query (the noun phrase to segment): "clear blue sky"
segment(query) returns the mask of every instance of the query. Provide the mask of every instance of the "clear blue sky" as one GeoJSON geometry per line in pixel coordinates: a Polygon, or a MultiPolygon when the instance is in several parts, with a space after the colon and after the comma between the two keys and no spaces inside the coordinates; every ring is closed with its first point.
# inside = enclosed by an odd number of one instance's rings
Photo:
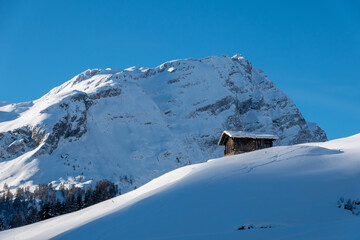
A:
{"type": "Polygon", "coordinates": [[[291,97],[307,120],[319,123],[327,133],[330,139],[352,135],[360,132],[360,1],[269,1],[112,1],[0,1],[0,101],[17,102],[33,100],[40,97],[54,87],[61,84],[77,74],[89,68],[126,68],[135,65],[149,67],[153,67],[169,60],[192,57],[199,58],[215,55],[242,53],[255,67],[263,69],[272,81],[291,97]]]}

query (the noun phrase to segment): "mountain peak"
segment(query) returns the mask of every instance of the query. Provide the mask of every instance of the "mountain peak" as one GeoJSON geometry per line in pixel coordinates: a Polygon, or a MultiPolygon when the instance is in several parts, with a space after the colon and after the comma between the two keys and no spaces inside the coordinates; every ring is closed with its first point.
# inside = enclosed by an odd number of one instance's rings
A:
{"type": "Polygon", "coordinates": [[[245,59],[242,54],[237,54],[239,53],[235,54],[232,58],[233,59],[240,59],[238,60],[242,59],[245,59]]]}
{"type": "Polygon", "coordinates": [[[134,67],[123,70],[110,68],[104,69],[88,69],[60,86],[53,89],[43,97],[26,105],[14,104],[7,110],[4,122],[0,122],[0,158],[7,171],[0,174],[0,187],[5,183],[14,186],[38,184],[53,182],[55,186],[62,182],[68,184],[74,184],[79,176],[86,183],[106,178],[119,184],[120,189],[125,192],[177,167],[205,161],[223,155],[223,149],[216,144],[224,129],[253,132],[265,132],[279,136],[276,145],[283,145],[326,140],[326,134],[320,127],[307,123],[293,102],[259,70],[251,66],[249,61],[238,54],[231,58],[227,56],[177,60],[167,62],[155,68],[134,67]]]}

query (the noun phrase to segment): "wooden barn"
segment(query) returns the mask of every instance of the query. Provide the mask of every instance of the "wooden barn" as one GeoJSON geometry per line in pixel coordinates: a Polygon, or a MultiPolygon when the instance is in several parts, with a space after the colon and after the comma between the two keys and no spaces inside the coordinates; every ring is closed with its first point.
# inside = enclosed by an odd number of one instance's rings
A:
{"type": "Polygon", "coordinates": [[[274,135],[258,133],[252,133],[241,131],[224,131],[222,134],[218,143],[218,145],[225,145],[224,156],[238,154],[253,151],[261,149],[268,148],[273,146],[273,141],[279,138],[274,135]]]}

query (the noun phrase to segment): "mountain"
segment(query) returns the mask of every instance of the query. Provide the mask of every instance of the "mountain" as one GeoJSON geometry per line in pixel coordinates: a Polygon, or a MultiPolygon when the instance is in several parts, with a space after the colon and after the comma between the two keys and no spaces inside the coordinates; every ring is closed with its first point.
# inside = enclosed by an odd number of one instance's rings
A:
{"type": "Polygon", "coordinates": [[[203,162],[210,158],[223,156],[223,149],[216,144],[223,130],[240,130],[271,133],[280,137],[275,145],[288,145],[306,142],[326,141],[326,133],[317,125],[306,121],[290,98],[272,83],[262,71],[253,67],[250,62],[240,55],[231,57],[225,56],[178,60],[167,62],[155,68],[132,67],[124,70],[116,69],[96,69],[88,70],[52,90],[38,100],[24,103],[14,104],[4,102],[0,104],[0,186],[7,184],[14,187],[53,182],[55,187],[61,183],[82,185],[105,178],[118,183],[122,193],[142,185],[166,172],[185,165],[203,162]]]}
{"type": "Polygon", "coordinates": [[[191,165],[180,168],[166,174],[133,191],[79,211],[0,233],[0,239],[132,239],[183,239],[331,239],[359,239],[360,209],[360,189],[358,185],[360,178],[360,134],[351,137],[322,143],[310,143],[291,146],[280,146],[232,156],[209,160],[205,163],[191,165]]]}

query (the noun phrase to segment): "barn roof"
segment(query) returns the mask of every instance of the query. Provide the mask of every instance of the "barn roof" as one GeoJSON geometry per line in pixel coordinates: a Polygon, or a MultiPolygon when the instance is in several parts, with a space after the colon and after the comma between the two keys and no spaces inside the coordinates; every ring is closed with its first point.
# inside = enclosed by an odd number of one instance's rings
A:
{"type": "Polygon", "coordinates": [[[269,134],[263,133],[254,133],[242,131],[232,131],[226,130],[225,132],[224,130],[218,142],[218,145],[225,145],[227,138],[241,138],[260,139],[264,139],[277,140],[278,138],[277,136],[269,134]]]}

